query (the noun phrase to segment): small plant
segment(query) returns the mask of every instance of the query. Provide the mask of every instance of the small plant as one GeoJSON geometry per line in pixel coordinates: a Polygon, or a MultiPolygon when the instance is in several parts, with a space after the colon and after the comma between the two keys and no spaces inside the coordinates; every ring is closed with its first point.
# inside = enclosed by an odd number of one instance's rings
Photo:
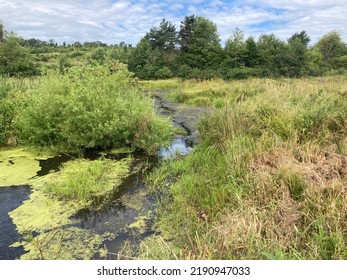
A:
{"type": "Polygon", "coordinates": [[[288,188],[291,198],[295,200],[302,200],[304,191],[307,187],[307,185],[298,173],[292,172],[293,171],[282,169],[284,170],[280,170],[279,175],[278,174],[279,179],[283,181],[288,188]]]}
{"type": "Polygon", "coordinates": [[[220,98],[221,99],[216,99],[213,104],[214,107],[217,108],[221,108],[225,106],[226,105],[225,100],[220,98]]]}

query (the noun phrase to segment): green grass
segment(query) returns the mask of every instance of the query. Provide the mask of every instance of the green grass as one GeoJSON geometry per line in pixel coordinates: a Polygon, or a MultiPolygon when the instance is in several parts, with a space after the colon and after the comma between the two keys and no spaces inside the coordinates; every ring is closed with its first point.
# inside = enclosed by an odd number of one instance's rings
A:
{"type": "Polygon", "coordinates": [[[161,80],[156,80],[140,81],[139,84],[142,89],[148,89],[146,90],[155,89],[174,89],[178,88],[181,83],[181,82],[179,79],[175,78],[171,79],[161,80]]]}
{"type": "Polygon", "coordinates": [[[181,92],[190,98],[180,100],[189,103],[193,97],[208,97],[206,88],[213,86],[216,93],[210,101],[223,99],[226,105],[216,109],[212,116],[201,121],[200,127],[203,143],[195,148],[194,152],[185,158],[166,163],[149,177],[152,188],[160,193],[156,221],[156,227],[162,238],[150,237],[141,245],[139,258],[220,259],[347,259],[347,222],[345,218],[347,213],[347,191],[345,187],[347,182],[347,121],[346,77],[336,77],[295,80],[291,79],[276,80],[260,79],[227,83],[214,81],[187,85],[181,92]]]}
{"type": "Polygon", "coordinates": [[[59,176],[46,185],[45,189],[48,194],[59,198],[59,199],[76,201],[81,204],[85,205],[89,205],[93,204],[97,205],[104,200],[107,194],[111,193],[121,180],[123,178],[128,174],[128,167],[130,159],[119,161],[113,161],[105,159],[90,161],[81,159],[66,163],[60,171],[59,176]]]}

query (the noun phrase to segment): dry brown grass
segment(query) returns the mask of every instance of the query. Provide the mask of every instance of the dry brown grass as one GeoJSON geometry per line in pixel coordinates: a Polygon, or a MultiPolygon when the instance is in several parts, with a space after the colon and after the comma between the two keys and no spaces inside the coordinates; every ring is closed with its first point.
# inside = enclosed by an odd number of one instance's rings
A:
{"type": "MultiPolygon", "coordinates": [[[[249,171],[258,179],[258,183],[251,192],[247,199],[242,199],[237,210],[232,212],[226,210],[214,226],[212,233],[217,236],[220,252],[229,251],[232,258],[248,258],[255,259],[264,258],[264,252],[269,252],[276,257],[300,257],[299,250],[304,258],[320,259],[325,257],[320,250],[324,251],[325,247],[314,250],[310,247],[320,247],[319,241],[315,236],[317,232],[317,224],[323,223],[323,227],[327,236],[346,234],[347,226],[347,156],[336,154],[336,147],[331,146],[324,149],[316,146],[296,149],[276,148],[256,155],[249,164],[249,171]],[[298,178],[303,181],[296,182],[304,185],[301,196],[297,199],[291,195],[288,178],[298,178]],[[303,254],[304,250],[308,255],[303,254]]],[[[330,257],[335,258],[347,258],[346,252],[337,252],[335,248],[330,257]]]]}

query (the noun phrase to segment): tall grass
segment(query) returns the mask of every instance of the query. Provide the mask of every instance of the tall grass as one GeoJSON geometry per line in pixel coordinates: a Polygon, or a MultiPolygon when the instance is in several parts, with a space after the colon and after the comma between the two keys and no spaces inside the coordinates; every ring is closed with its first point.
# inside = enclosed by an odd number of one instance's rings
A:
{"type": "Polygon", "coordinates": [[[147,90],[156,89],[174,89],[178,88],[181,83],[180,79],[174,78],[173,79],[159,80],[154,80],[140,81],[139,84],[142,90],[143,89],[147,90]]]}
{"type": "Polygon", "coordinates": [[[75,201],[83,205],[92,206],[92,204],[99,205],[107,198],[107,194],[112,193],[113,190],[128,173],[128,167],[130,160],[126,159],[121,161],[113,161],[105,159],[90,161],[81,159],[70,162],[64,164],[59,173],[50,183],[45,186],[45,189],[48,194],[53,195],[61,199],[75,201]]]}
{"type": "MultiPolygon", "coordinates": [[[[149,178],[154,188],[163,194],[157,213],[157,227],[163,238],[165,245],[156,238],[150,238],[142,244],[140,257],[153,258],[163,257],[189,259],[347,259],[347,187],[347,101],[346,96],[347,88],[346,77],[336,77],[301,80],[253,80],[221,85],[222,89],[231,88],[225,94],[226,106],[216,110],[211,117],[203,120],[200,127],[203,143],[185,158],[167,163],[149,178]],[[254,92],[239,99],[242,84],[242,92],[254,92]],[[241,87],[239,91],[232,90],[237,86],[241,87]],[[168,246],[174,254],[168,254],[168,246]]],[[[198,84],[194,87],[207,86],[198,84]]]]}

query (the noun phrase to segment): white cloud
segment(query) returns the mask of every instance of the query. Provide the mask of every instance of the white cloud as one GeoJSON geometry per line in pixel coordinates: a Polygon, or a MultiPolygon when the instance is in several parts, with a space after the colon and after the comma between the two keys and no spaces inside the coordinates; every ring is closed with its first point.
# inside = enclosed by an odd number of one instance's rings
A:
{"type": "Polygon", "coordinates": [[[89,41],[102,41],[108,43],[118,43],[122,40],[135,45],[143,35],[153,26],[158,26],[162,18],[172,21],[179,29],[179,22],[187,15],[193,14],[205,16],[216,23],[223,42],[232,35],[233,30],[237,27],[244,31],[246,36],[252,35],[256,37],[263,33],[273,33],[284,40],[296,32],[306,30],[314,43],[323,35],[333,30],[340,31],[346,42],[347,36],[345,26],[347,4],[345,0],[294,0],[290,1],[284,0],[237,0],[233,1],[221,0],[198,0],[188,1],[178,0],[174,2],[167,0],[83,0],[62,0],[58,1],[48,0],[18,0],[14,1],[0,0],[1,18],[4,22],[6,29],[13,31],[25,38],[33,37],[45,40],[53,38],[58,42],[89,41]]]}

